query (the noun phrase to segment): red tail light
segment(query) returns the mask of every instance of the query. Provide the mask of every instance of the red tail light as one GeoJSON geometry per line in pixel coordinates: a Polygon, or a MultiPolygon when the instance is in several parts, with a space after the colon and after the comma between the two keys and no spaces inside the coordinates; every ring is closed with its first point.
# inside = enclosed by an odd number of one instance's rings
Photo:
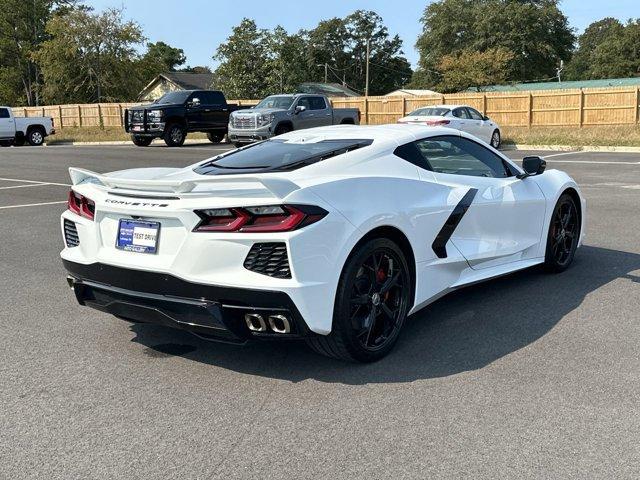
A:
{"type": "Polygon", "coordinates": [[[427,120],[425,123],[426,125],[431,126],[442,126],[447,125],[451,122],[448,120],[427,120]]]}
{"type": "Polygon", "coordinates": [[[316,222],[326,216],[328,212],[318,206],[302,205],[272,205],[265,206],[234,208],[199,210],[194,212],[202,219],[192,231],[199,232],[284,232],[298,229],[316,222]]]}
{"type": "Polygon", "coordinates": [[[95,211],[95,202],[71,190],[68,196],[68,209],[74,213],[83,216],[92,220],[94,219],[95,211]]]}

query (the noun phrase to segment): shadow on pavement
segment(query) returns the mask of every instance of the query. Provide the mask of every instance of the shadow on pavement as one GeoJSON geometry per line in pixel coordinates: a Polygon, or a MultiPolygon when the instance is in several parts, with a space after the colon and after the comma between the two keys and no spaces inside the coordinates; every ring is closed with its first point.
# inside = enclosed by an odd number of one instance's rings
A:
{"type": "Polygon", "coordinates": [[[568,314],[581,304],[586,295],[618,278],[640,282],[640,274],[632,272],[640,269],[640,255],[601,248],[586,246],[580,249],[571,268],[562,274],[547,274],[536,268],[520,272],[451,293],[411,317],[407,323],[395,350],[386,358],[376,363],[364,365],[339,362],[313,354],[302,342],[272,342],[251,344],[244,347],[204,342],[185,332],[136,323],[130,327],[137,336],[131,340],[165,353],[175,343],[174,350],[184,358],[243,373],[297,382],[307,379],[333,383],[356,384],[406,382],[422,379],[442,377],[479,369],[540,339],[568,314]]]}

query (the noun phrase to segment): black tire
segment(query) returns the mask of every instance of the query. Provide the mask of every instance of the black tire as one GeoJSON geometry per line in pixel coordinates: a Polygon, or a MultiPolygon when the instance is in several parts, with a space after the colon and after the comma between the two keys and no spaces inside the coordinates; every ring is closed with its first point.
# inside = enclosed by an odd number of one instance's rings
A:
{"type": "Polygon", "coordinates": [[[14,145],[20,147],[20,146],[24,146],[26,140],[24,136],[17,136],[14,141],[14,145]]]}
{"type": "Polygon", "coordinates": [[[212,132],[208,132],[207,134],[207,138],[208,138],[210,142],[216,144],[221,143],[224,138],[224,134],[222,133],[212,132]]]}
{"type": "Polygon", "coordinates": [[[349,257],[342,271],[338,287],[334,308],[332,331],[327,336],[317,335],[306,340],[314,351],[323,355],[343,360],[362,362],[372,362],[381,359],[391,351],[397,340],[409,310],[413,287],[406,259],[400,248],[391,240],[384,238],[375,238],[358,247],[349,257]]]}
{"type": "Polygon", "coordinates": [[[10,140],[6,141],[0,141],[0,147],[10,147],[12,145],[12,141],[8,141],[10,140]]]}
{"type": "Polygon", "coordinates": [[[172,147],[178,147],[183,145],[186,138],[186,132],[183,126],[176,123],[167,125],[163,138],[167,146],[172,147]]]}
{"type": "Polygon", "coordinates": [[[240,148],[244,146],[245,144],[238,142],[234,142],[233,144],[236,148],[240,148]]]}
{"type": "Polygon", "coordinates": [[[45,133],[43,129],[38,127],[34,127],[27,132],[27,136],[26,138],[28,143],[32,146],[41,146],[44,142],[45,137],[45,133]]]}
{"type": "Polygon", "coordinates": [[[284,134],[292,131],[294,129],[288,124],[281,124],[276,127],[276,128],[274,132],[274,136],[276,136],[284,134]]]}
{"type": "Polygon", "coordinates": [[[501,136],[500,132],[497,128],[496,130],[494,130],[491,137],[490,144],[493,148],[498,149],[500,149],[499,148],[501,144],[501,136]]]}
{"type": "Polygon", "coordinates": [[[151,137],[145,137],[133,135],[131,137],[132,142],[137,146],[141,147],[145,147],[149,146],[152,142],[153,138],[151,137]]]}
{"type": "Polygon", "coordinates": [[[581,220],[578,208],[574,199],[571,195],[565,193],[559,199],[553,211],[547,237],[546,249],[544,266],[547,271],[554,273],[558,273],[567,269],[573,261],[579,240],[581,228],[581,220]]]}

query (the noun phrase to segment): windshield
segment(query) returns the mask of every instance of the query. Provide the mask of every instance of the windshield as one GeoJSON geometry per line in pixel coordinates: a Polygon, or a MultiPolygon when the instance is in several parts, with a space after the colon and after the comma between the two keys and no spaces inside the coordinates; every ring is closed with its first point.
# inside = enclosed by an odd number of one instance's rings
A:
{"type": "Polygon", "coordinates": [[[171,92],[167,93],[160,98],[154,103],[158,104],[181,104],[185,102],[190,94],[190,92],[182,91],[171,92]]]}
{"type": "Polygon", "coordinates": [[[276,95],[267,97],[257,104],[254,108],[270,108],[289,109],[294,99],[294,96],[288,95],[276,95]]]}
{"type": "Polygon", "coordinates": [[[363,147],[370,145],[372,140],[345,139],[303,143],[290,143],[283,140],[275,139],[255,144],[232,152],[205,163],[194,169],[196,173],[208,175],[272,171],[290,171],[338,155],[363,147]]]}
{"type": "Polygon", "coordinates": [[[426,108],[421,108],[414,111],[409,114],[409,116],[444,116],[451,110],[447,108],[435,107],[424,107],[426,108]]]}

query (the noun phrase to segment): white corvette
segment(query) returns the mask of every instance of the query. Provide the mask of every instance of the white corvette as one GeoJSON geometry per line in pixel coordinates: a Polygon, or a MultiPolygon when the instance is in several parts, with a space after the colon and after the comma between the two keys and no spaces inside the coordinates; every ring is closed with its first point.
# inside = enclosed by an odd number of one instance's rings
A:
{"type": "Polygon", "coordinates": [[[471,134],[489,144],[496,149],[500,147],[501,141],[501,133],[498,124],[488,117],[483,115],[475,109],[466,105],[437,105],[420,108],[399,119],[397,123],[406,124],[416,124],[430,126],[453,128],[471,134]]]}
{"type": "Polygon", "coordinates": [[[521,167],[471,136],[453,129],[389,125],[376,127],[338,126],[296,131],[214,157],[187,168],[144,168],[101,174],[71,167],[73,185],[61,223],[66,248],[60,252],[78,302],[131,321],[156,323],[183,329],[205,338],[241,343],[251,339],[304,338],[317,352],[343,359],[371,362],[389,353],[407,317],[450,290],[542,263],[552,272],[567,269],[583,237],[586,205],[574,180],[559,170],[546,170],[544,159],[528,157],[521,167]]]}

